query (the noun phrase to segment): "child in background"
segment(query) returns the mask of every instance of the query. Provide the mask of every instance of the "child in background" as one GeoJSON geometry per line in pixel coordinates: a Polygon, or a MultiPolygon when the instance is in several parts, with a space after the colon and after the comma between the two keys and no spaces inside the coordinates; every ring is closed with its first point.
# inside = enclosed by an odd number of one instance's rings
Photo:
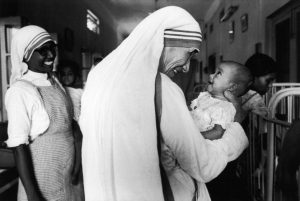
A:
{"type": "Polygon", "coordinates": [[[82,134],[80,129],[78,123],[76,122],[79,118],[81,106],[81,97],[83,92],[82,85],[79,78],[79,67],[77,63],[71,60],[65,60],[59,63],[58,70],[58,74],[59,78],[67,93],[71,98],[72,104],[74,107],[74,119],[77,120],[72,122],[72,126],[75,138],[75,144],[76,150],[78,150],[78,154],[76,154],[75,160],[80,162],[76,162],[75,170],[81,172],[77,176],[73,178],[72,182],[74,186],[74,201],[80,201],[84,200],[84,194],[83,179],[81,161],[82,134]]]}
{"type": "Polygon", "coordinates": [[[246,93],[249,87],[252,83],[252,76],[249,69],[242,65],[236,62],[230,61],[223,61],[219,66],[214,74],[210,75],[210,79],[208,87],[206,92],[201,92],[197,98],[192,101],[190,107],[192,116],[195,122],[204,138],[212,140],[220,138],[223,134],[227,126],[227,124],[233,122],[236,111],[234,106],[224,97],[224,92],[227,90],[231,92],[235,96],[239,97],[246,93]]]}
{"type": "Polygon", "coordinates": [[[59,63],[58,70],[59,74],[58,75],[60,80],[63,85],[63,86],[67,87],[78,88],[82,88],[82,83],[80,82],[79,67],[77,63],[73,61],[69,60],[65,60],[59,63]]]}
{"type": "Polygon", "coordinates": [[[267,93],[272,84],[275,80],[277,71],[277,64],[272,58],[267,55],[259,53],[256,53],[249,58],[246,62],[245,65],[251,72],[254,78],[254,83],[250,86],[250,90],[242,97],[242,108],[244,111],[244,117],[250,112],[260,115],[265,116],[268,114],[268,110],[264,100],[262,96],[267,93]]]}
{"type": "Polygon", "coordinates": [[[58,76],[60,81],[64,87],[71,98],[73,106],[74,106],[74,114],[75,120],[78,120],[80,113],[81,103],[81,98],[83,91],[82,87],[82,83],[80,79],[79,67],[77,63],[71,60],[64,60],[59,63],[58,68],[58,76]]]}

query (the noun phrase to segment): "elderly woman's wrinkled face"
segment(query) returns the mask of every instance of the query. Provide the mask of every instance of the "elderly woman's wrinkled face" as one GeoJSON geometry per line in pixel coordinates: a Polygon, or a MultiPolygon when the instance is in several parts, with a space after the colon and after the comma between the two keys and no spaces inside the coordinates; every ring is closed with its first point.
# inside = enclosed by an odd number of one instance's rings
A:
{"type": "Polygon", "coordinates": [[[159,67],[159,71],[171,77],[175,76],[178,72],[189,72],[190,60],[194,54],[198,53],[200,51],[196,48],[175,47],[164,47],[160,60],[159,67]]]}
{"type": "Polygon", "coordinates": [[[53,68],[54,61],[56,56],[56,46],[54,42],[50,41],[44,44],[39,48],[34,51],[31,57],[27,63],[29,70],[40,73],[45,73],[52,72],[53,68]]]}

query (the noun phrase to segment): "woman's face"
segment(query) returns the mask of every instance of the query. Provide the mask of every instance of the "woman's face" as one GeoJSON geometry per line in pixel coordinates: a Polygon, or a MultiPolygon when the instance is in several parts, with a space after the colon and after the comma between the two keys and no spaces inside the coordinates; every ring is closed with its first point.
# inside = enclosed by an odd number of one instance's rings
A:
{"type": "Polygon", "coordinates": [[[258,92],[259,94],[264,95],[269,89],[272,85],[272,84],[275,80],[276,76],[275,73],[271,73],[266,75],[258,77],[255,77],[254,82],[252,86],[252,89],[258,92]]]}
{"type": "Polygon", "coordinates": [[[159,70],[170,77],[174,77],[178,72],[187,72],[189,71],[190,61],[191,57],[195,54],[199,52],[199,50],[195,48],[175,47],[164,47],[163,52],[160,59],[159,70]]]}
{"type": "Polygon", "coordinates": [[[75,81],[75,75],[71,67],[68,66],[64,67],[61,71],[61,81],[64,86],[71,86],[75,81]]]}
{"type": "Polygon", "coordinates": [[[45,73],[52,72],[53,68],[54,61],[56,56],[56,46],[54,42],[50,41],[44,44],[39,48],[34,51],[31,57],[27,63],[29,70],[40,73],[45,73]]]}

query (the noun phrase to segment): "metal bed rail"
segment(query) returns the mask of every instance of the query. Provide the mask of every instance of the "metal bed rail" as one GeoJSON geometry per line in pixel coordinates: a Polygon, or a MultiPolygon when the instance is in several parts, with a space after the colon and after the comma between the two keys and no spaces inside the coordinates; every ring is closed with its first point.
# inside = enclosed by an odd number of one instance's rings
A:
{"type": "Polygon", "coordinates": [[[271,90],[264,97],[270,111],[269,116],[265,117],[250,113],[247,125],[244,125],[249,138],[250,145],[247,151],[247,182],[249,191],[252,196],[252,200],[258,201],[262,200],[271,201],[275,200],[277,201],[281,201],[280,192],[275,192],[274,185],[275,167],[276,169],[278,155],[280,154],[280,149],[286,132],[289,128],[293,120],[300,119],[300,83],[274,83],[271,90]]]}
{"type": "MultiPolygon", "coordinates": [[[[267,159],[267,167],[266,171],[267,175],[266,176],[267,180],[266,183],[267,187],[266,192],[266,201],[281,200],[280,198],[273,196],[275,195],[274,182],[275,170],[277,163],[277,158],[280,151],[285,134],[285,132],[280,132],[280,127],[286,126],[283,123],[279,124],[272,123],[268,123],[268,136],[267,159]]],[[[280,114],[285,114],[285,118],[284,122],[291,124],[294,119],[299,119],[300,112],[299,107],[300,101],[299,96],[300,98],[300,88],[298,87],[289,88],[283,89],[274,94],[270,100],[268,107],[270,111],[268,118],[271,119],[277,119],[278,112],[283,112],[280,114]]]]}

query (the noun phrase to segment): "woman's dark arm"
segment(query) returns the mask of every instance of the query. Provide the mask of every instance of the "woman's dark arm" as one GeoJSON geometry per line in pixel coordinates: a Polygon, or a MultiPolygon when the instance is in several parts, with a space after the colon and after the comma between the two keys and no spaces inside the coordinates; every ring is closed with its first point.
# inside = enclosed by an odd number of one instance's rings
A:
{"type": "Polygon", "coordinates": [[[82,138],[82,134],[80,128],[78,124],[74,119],[72,123],[74,139],[75,153],[75,160],[74,167],[72,173],[72,182],[73,184],[77,184],[79,180],[79,176],[81,172],[81,156],[82,138]]]}
{"type": "Polygon", "coordinates": [[[17,168],[19,175],[20,178],[25,189],[28,199],[28,200],[33,201],[40,201],[44,200],[41,195],[40,191],[39,191],[36,179],[34,175],[33,164],[30,152],[28,146],[24,144],[23,144],[14,148],[14,155],[17,168]]]}

